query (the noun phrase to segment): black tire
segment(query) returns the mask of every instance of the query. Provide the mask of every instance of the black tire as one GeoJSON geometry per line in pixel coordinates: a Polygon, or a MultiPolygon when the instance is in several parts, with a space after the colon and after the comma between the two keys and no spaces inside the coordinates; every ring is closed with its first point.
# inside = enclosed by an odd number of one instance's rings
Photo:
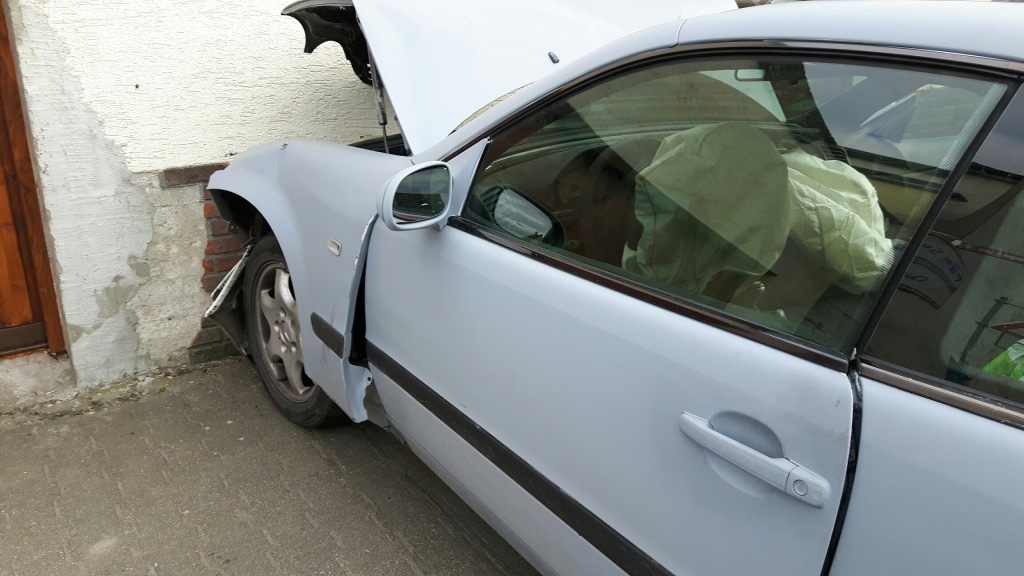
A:
{"type": "Polygon", "coordinates": [[[258,241],[246,266],[243,282],[243,299],[247,336],[252,354],[251,358],[257,370],[266,393],[284,416],[294,423],[304,427],[319,427],[339,420],[343,414],[323,390],[309,379],[303,368],[301,340],[299,332],[299,319],[287,266],[278,242],[274,236],[265,236],[258,241]]]}

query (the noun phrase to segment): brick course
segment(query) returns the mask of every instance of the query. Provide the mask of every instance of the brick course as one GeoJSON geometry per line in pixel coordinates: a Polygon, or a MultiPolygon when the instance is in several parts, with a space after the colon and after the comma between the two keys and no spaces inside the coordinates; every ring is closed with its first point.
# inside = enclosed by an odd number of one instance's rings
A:
{"type": "Polygon", "coordinates": [[[215,204],[212,200],[213,199],[204,201],[204,217],[207,219],[219,218],[220,214],[215,204]]]}
{"type": "Polygon", "coordinates": [[[226,275],[226,273],[213,273],[209,274],[205,274],[201,280],[204,291],[212,293],[219,283],[226,275]]]}
{"type": "Polygon", "coordinates": [[[225,168],[227,164],[222,163],[197,166],[176,168],[163,170],[159,175],[161,186],[165,188],[170,187],[189,185],[208,182],[211,175],[216,171],[225,168]]]}
{"type": "Polygon", "coordinates": [[[209,256],[232,253],[241,249],[244,242],[243,239],[231,234],[229,233],[221,236],[209,237],[205,253],[209,256]]]}
{"type": "Polygon", "coordinates": [[[207,218],[207,229],[208,237],[218,236],[227,234],[229,230],[229,225],[227,221],[217,218],[207,218]]]}

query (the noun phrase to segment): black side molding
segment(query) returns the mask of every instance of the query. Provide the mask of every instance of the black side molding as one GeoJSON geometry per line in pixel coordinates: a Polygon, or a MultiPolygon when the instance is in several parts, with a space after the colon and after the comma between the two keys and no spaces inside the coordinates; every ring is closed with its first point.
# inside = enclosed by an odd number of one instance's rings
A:
{"type": "Polygon", "coordinates": [[[366,342],[369,361],[486,458],[627,574],[641,576],[667,576],[672,574],[667,569],[568,494],[502,443],[372,343],[366,342]]]}
{"type": "Polygon", "coordinates": [[[332,351],[341,358],[344,358],[344,336],[332,327],[327,321],[314,312],[311,316],[311,322],[314,334],[332,351]]]}

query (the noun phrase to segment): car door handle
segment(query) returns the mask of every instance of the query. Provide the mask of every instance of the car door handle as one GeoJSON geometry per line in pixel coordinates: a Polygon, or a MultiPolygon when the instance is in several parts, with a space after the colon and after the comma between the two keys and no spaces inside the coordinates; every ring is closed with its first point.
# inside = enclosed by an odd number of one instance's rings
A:
{"type": "Polygon", "coordinates": [[[679,416],[679,428],[689,437],[705,448],[757,478],[799,500],[816,507],[822,507],[829,500],[831,491],[827,480],[787,458],[777,458],[766,455],[716,431],[706,419],[684,412],[679,416]]]}

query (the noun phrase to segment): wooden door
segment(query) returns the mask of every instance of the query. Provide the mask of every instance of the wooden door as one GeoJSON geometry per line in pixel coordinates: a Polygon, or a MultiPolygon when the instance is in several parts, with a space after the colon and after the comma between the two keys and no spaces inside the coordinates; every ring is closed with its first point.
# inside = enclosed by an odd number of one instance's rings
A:
{"type": "Polygon", "coordinates": [[[43,231],[41,216],[21,100],[21,94],[15,69],[12,47],[5,15],[0,8],[0,355],[46,346],[53,352],[62,352],[65,346],[43,231]]]}
{"type": "MultiPolygon", "coordinates": [[[[6,176],[7,167],[0,165],[0,235],[0,353],[15,351],[45,344],[45,328],[42,319],[37,292],[31,289],[20,242],[16,223],[6,176]]],[[[1,150],[0,157],[7,156],[6,150],[1,150]]]]}

